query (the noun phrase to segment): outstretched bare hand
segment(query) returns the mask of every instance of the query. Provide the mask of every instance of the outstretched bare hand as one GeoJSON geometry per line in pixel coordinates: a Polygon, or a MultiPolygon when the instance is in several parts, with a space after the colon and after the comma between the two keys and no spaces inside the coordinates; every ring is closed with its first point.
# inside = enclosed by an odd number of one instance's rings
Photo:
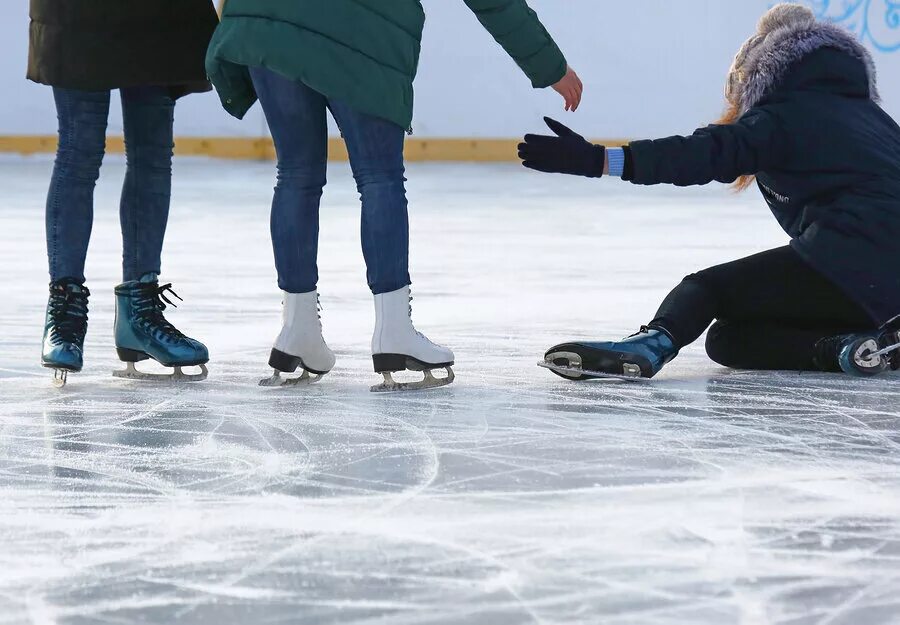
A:
{"type": "Polygon", "coordinates": [[[582,97],[584,87],[582,82],[575,71],[569,66],[565,75],[560,81],[553,85],[553,89],[559,93],[565,99],[565,110],[574,112],[579,107],[582,97]]]}

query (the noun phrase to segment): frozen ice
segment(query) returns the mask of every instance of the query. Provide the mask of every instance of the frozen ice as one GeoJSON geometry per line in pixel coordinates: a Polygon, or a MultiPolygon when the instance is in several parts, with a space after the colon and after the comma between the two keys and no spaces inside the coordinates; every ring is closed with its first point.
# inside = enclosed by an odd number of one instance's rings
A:
{"type": "Polygon", "coordinates": [[[720,190],[640,189],[623,183],[542,176],[511,165],[410,165],[414,318],[422,331],[456,349],[458,381],[451,387],[419,394],[375,395],[368,346],[374,317],[359,246],[357,197],[346,165],[333,165],[322,211],[320,266],[325,334],[338,356],[338,368],[318,385],[297,389],[259,389],[280,315],[266,218],[274,176],[272,164],[179,160],[163,276],[186,301],[169,316],[180,328],[208,343],[212,356],[208,382],[175,386],[113,379],[112,288],[119,278],[118,198],[122,159],[108,158],[97,194],[95,226],[87,273],[92,295],[86,369],[58,391],[37,363],[46,286],[43,209],[51,162],[45,158],[0,160],[0,327],[0,625],[247,624],[389,624],[883,625],[900,623],[900,389],[897,376],[861,381],[837,375],[730,372],[708,361],[698,343],[649,384],[567,382],[534,365],[548,346],[569,338],[618,338],[646,321],[668,289],[687,273],[786,242],[759,197],[720,190]]]}

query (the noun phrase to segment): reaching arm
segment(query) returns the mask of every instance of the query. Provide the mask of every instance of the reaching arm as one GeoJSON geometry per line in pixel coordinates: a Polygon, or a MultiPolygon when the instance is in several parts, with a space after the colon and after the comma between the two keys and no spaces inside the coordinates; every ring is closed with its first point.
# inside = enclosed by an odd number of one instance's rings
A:
{"type": "Polygon", "coordinates": [[[464,0],[483,26],[518,65],[529,78],[535,88],[549,87],[563,78],[567,69],[566,59],[535,13],[527,4],[525,0],[464,0]]]}
{"type": "Polygon", "coordinates": [[[535,88],[553,87],[565,98],[567,109],[575,110],[580,102],[583,86],[574,71],[569,68],[564,55],[525,0],[464,0],[483,26],[503,48],[529,78],[535,88]]]}
{"type": "Polygon", "coordinates": [[[708,126],[687,137],[676,136],[663,139],[633,142],[623,150],[607,150],[602,146],[595,146],[556,121],[544,118],[556,136],[526,135],[524,143],[519,145],[519,155],[525,166],[539,171],[597,177],[612,172],[636,184],[649,185],[667,183],[679,186],[702,185],[714,181],[729,183],[744,175],[752,175],[778,164],[783,157],[783,133],[776,115],[766,108],[753,109],[734,124],[708,126]]]}
{"type": "Polygon", "coordinates": [[[713,125],[698,130],[689,137],[675,136],[663,139],[632,142],[625,150],[630,152],[625,177],[636,184],[647,185],[666,183],[679,186],[702,185],[715,181],[729,184],[742,175],[753,175],[775,164],[781,155],[780,147],[782,135],[776,116],[764,109],[756,109],[749,112],[735,123],[726,125],[713,125]]]}

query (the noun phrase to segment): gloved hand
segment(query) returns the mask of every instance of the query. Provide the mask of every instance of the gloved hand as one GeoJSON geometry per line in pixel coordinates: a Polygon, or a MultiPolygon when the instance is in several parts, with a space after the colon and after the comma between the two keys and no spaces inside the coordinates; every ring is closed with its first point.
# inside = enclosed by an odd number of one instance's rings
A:
{"type": "Polygon", "coordinates": [[[518,155],[524,166],[539,171],[551,173],[561,173],[591,177],[603,177],[605,162],[605,147],[591,143],[558,121],[545,117],[546,124],[558,136],[550,136],[527,134],[518,147],[518,155]]]}

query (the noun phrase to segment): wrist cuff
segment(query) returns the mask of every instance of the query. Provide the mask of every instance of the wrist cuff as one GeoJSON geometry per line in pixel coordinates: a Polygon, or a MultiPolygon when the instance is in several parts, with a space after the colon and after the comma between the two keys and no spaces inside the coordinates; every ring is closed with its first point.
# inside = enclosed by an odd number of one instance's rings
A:
{"type": "Polygon", "coordinates": [[[625,168],[625,154],[623,148],[608,148],[606,150],[609,166],[608,170],[610,176],[622,178],[625,168]]]}

